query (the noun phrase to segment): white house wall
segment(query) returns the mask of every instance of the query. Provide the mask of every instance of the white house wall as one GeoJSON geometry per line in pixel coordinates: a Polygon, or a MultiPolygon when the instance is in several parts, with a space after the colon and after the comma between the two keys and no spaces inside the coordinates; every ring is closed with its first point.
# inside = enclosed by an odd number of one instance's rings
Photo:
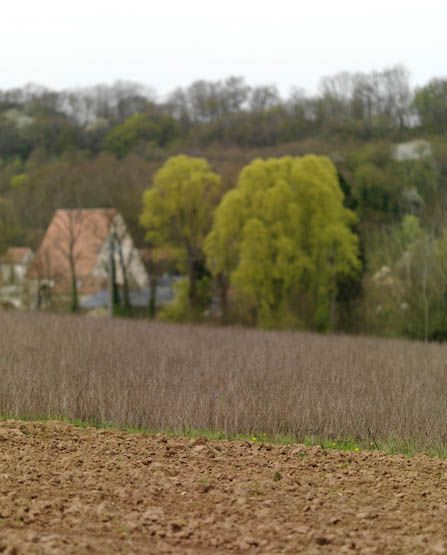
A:
{"type": "MultiPolygon", "coordinates": [[[[111,233],[114,232],[120,243],[124,261],[126,266],[128,281],[131,288],[134,283],[140,290],[148,286],[149,280],[147,272],[138,250],[135,246],[131,237],[127,230],[124,220],[119,213],[114,218],[111,227],[111,233]]],[[[94,275],[106,278],[108,274],[109,248],[109,235],[106,239],[99,254],[97,263],[94,271],[94,275]]],[[[116,281],[118,285],[123,285],[124,281],[123,276],[123,270],[118,250],[115,246],[114,254],[116,273],[116,281]]]]}

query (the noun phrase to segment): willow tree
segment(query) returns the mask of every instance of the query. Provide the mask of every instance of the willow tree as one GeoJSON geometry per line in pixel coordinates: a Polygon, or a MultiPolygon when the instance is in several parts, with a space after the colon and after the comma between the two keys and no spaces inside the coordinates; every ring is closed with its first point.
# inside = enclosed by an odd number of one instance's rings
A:
{"type": "Polygon", "coordinates": [[[338,278],[355,274],[361,268],[358,256],[358,239],[351,229],[356,220],[355,215],[343,205],[343,196],[335,167],[327,157],[309,155],[298,158],[289,157],[254,161],[242,170],[236,187],[225,195],[215,213],[213,227],[205,242],[208,267],[221,285],[222,312],[226,310],[227,292],[230,287],[238,301],[238,306],[245,305],[254,315],[255,322],[262,327],[304,325],[325,329],[333,323],[338,278]]]}
{"type": "Polygon", "coordinates": [[[139,222],[147,229],[146,238],[152,246],[171,249],[179,253],[179,257],[185,261],[188,278],[188,296],[190,307],[195,312],[199,307],[199,291],[198,282],[204,267],[203,242],[211,227],[213,212],[221,193],[221,178],[213,171],[205,159],[181,155],[170,158],[155,174],[152,185],[143,195],[143,209],[139,222]]]}

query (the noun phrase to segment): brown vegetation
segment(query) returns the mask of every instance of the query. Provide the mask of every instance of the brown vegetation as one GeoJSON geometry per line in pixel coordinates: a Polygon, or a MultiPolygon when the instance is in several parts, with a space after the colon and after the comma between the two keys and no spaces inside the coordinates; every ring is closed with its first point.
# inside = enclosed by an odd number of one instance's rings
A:
{"type": "Polygon", "coordinates": [[[217,328],[132,321],[115,321],[46,315],[0,314],[0,335],[2,339],[0,405],[0,414],[25,418],[60,417],[132,427],[182,432],[193,429],[249,434],[258,433],[291,435],[296,441],[309,437],[331,439],[349,438],[367,445],[406,442],[417,448],[447,448],[447,375],[445,371],[447,347],[434,344],[289,332],[266,332],[235,328],[217,328]]]}

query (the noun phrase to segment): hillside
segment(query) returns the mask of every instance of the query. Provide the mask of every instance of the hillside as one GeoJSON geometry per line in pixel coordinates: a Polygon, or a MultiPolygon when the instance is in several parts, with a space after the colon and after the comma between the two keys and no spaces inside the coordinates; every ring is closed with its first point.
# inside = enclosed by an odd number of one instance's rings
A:
{"type": "MultiPolygon", "coordinates": [[[[219,200],[236,187],[241,170],[255,159],[312,154],[328,156],[335,165],[346,208],[353,210],[358,220],[353,230],[359,236],[361,269],[358,275],[337,282],[334,317],[323,329],[438,340],[447,338],[447,307],[443,249],[447,200],[447,144],[446,79],[435,78],[421,88],[412,88],[407,70],[398,66],[369,73],[343,73],[322,79],[318,94],[309,95],[298,88],[284,99],[274,86],[250,86],[243,78],[233,77],[218,81],[198,81],[159,100],[153,90],[139,84],[122,82],[76,90],[54,91],[37,86],[0,91],[0,253],[11,246],[28,246],[36,250],[56,209],[114,207],[122,214],[138,247],[145,246],[145,231],[140,224],[143,192],[152,186],[155,173],[167,160],[180,153],[205,158],[223,181],[219,200]],[[386,286],[375,278],[382,271],[391,273],[386,286]],[[410,259],[410,269],[403,269],[410,259]]],[[[185,274],[184,260],[172,258],[169,270],[185,274]]],[[[205,284],[209,276],[203,253],[199,254],[205,284]]],[[[233,322],[254,324],[248,315],[233,317],[233,322]]],[[[219,285],[208,283],[207,299],[219,285]]],[[[303,320],[301,327],[319,329],[303,320]]]]}

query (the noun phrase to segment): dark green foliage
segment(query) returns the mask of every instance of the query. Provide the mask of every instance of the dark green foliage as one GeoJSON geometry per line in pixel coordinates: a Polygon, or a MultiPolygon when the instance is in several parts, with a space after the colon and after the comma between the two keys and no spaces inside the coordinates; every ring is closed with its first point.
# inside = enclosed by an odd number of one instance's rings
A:
{"type": "Polygon", "coordinates": [[[146,143],[160,147],[165,147],[178,136],[178,124],[172,117],[168,116],[154,117],[147,114],[135,114],[127,119],[124,123],[113,128],[106,136],[104,140],[105,149],[111,151],[119,158],[123,158],[139,145],[146,143]]]}
{"type": "Polygon", "coordinates": [[[441,79],[437,78],[430,81],[425,87],[419,88],[416,92],[414,100],[414,106],[420,119],[421,126],[427,131],[431,133],[447,133],[447,79],[441,79]]]}

